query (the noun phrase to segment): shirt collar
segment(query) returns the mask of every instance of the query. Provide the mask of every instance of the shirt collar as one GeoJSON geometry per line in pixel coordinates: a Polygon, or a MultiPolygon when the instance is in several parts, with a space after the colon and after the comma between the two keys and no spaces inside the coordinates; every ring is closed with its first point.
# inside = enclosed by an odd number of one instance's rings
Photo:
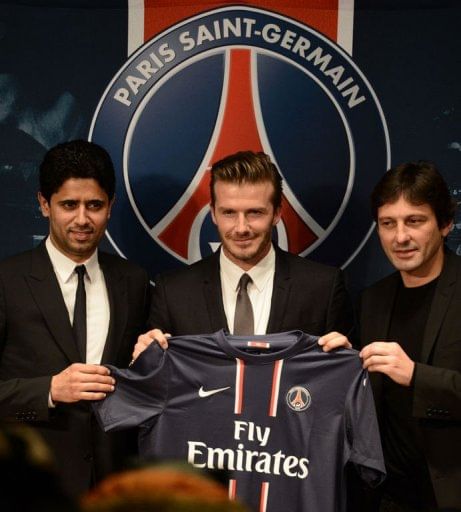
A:
{"type": "MultiPolygon", "coordinates": [[[[66,256],[54,246],[49,236],[45,243],[47,250],[55,272],[58,274],[62,282],[67,282],[72,277],[74,270],[77,265],[74,261],[66,256]]],[[[81,263],[85,265],[87,275],[91,283],[94,282],[97,276],[97,272],[99,271],[98,254],[97,250],[95,250],[89,259],[81,263]]]]}
{"type": "MultiPolygon", "coordinates": [[[[262,290],[273,275],[275,271],[275,251],[272,245],[271,246],[269,252],[262,260],[246,272],[252,279],[254,284],[258,291],[262,290]]],[[[229,259],[221,248],[220,255],[220,267],[221,271],[231,286],[233,290],[237,290],[240,278],[244,272],[241,268],[229,259]]]]}

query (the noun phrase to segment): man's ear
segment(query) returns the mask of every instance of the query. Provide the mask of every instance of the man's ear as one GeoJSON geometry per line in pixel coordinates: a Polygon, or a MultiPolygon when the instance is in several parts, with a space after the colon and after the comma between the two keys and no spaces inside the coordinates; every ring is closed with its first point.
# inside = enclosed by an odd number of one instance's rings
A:
{"type": "Polygon", "coordinates": [[[452,229],[453,227],[453,221],[451,221],[444,227],[440,230],[443,238],[446,238],[452,229]]]}
{"type": "Polygon", "coordinates": [[[48,202],[44,196],[42,195],[40,191],[37,194],[37,198],[39,203],[42,214],[45,217],[49,217],[50,213],[50,207],[48,202]]]}
{"type": "Polygon", "coordinates": [[[210,204],[210,211],[213,223],[216,225],[217,225],[217,223],[215,215],[215,208],[213,204],[211,202],[210,204]]]}
{"type": "Polygon", "coordinates": [[[282,213],[282,208],[281,206],[277,208],[274,213],[274,216],[272,224],[274,227],[280,221],[282,213]]]}
{"type": "Polygon", "coordinates": [[[107,218],[109,219],[111,215],[111,211],[114,203],[115,201],[115,194],[109,204],[108,210],[108,214],[107,218]]]}

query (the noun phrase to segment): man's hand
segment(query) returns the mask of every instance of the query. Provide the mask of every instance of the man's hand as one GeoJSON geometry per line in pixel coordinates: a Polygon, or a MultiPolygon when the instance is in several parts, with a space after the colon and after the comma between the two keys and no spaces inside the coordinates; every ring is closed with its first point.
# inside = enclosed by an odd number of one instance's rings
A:
{"type": "Polygon", "coordinates": [[[415,364],[408,356],[398,343],[394,342],[374,342],[361,349],[360,356],[363,360],[363,367],[370,372],[380,372],[385,374],[398,384],[405,386],[409,386],[414,372],[415,364]]]}
{"type": "Polygon", "coordinates": [[[323,351],[328,352],[332,350],[340,347],[347,348],[353,348],[347,337],[338,332],[334,331],[319,338],[318,343],[323,349],[323,351]]]}
{"type": "Polygon", "coordinates": [[[52,377],[50,393],[53,402],[60,402],[71,403],[83,400],[101,400],[105,398],[107,394],[114,390],[115,380],[110,375],[109,369],[101,365],[97,365],[78,363],[74,363],[58,374],[52,377]]]}
{"type": "Polygon", "coordinates": [[[132,356],[133,360],[132,362],[139,356],[141,352],[145,350],[153,341],[156,341],[165,351],[168,347],[168,343],[167,339],[172,336],[170,333],[164,333],[159,329],[153,329],[139,336],[136,344],[134,348],[132,356]]]}

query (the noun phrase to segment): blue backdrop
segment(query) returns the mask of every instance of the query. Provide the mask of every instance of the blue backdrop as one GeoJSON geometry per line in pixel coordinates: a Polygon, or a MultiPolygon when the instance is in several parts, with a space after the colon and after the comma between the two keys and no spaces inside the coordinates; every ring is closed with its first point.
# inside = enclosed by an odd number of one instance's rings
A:
{"type": "MultiPolygon", "coordinates": [[[[0,220],[0,258],[33,247],[47,232],[47,223],[41,217],[36,199],[38,164],[46,150],[59,142],[73,138],[87,138],[96,108],[108,84],[127,60],[127,7],[125,2],[25,1],[0,3],[0,198],[2,209],[0,220]]],[[[353,60],[371,83],[382,107],[389,131],[392,165],[415,159],[429,159],[436,162],[456,196],[461,193],[461,102],[459,90],[461,71],[458,63],[461,47],[459,2],[427,1],[374,2],[355,0],[353,60]]],[[[380,249],[376,234],[372,234],[359,253],[346,267],[351,289],[355,293],[391,270],[380,249]]],[[[152,273],[181,264],[159,248],[154,261],[144,262],[142,255],[135,252],[129,256],[147,266],[152,273]]],[[[313,253],[312,258],[334,263],[343,249],[339,241],[335,246],[313,253]]],[[[449,245],[461,254],[461,215],[449,239],[449,245]]],[[[284,134],[275,124],[270,137],[282,142],[284,134]]],[[[291,177],[293,187],[302,188],[304,181],[295,175],[291,177]]],[[[338,153],[325,151],[324,158],[340,158],[341,148],[337,148],[338,153]]],[[[260,101],[270,103],[273,99],[268,92],[260,101]]],[[[115,250],[106,239],[103,244],[107,250],[115,250]]],[[[289,162],[290,156],[281,153],[280,159],[289,162]]],[[[280,108],[280,116],[293,107],[280,108]]],[[[146,215],[155,215],[154,204],[146,215]]],[[[208,98],[212,103],[214,91],[210,89],[208,98]]],[[[315,160],[320,162],[323,154],[320,150],[315,160]]],[[[168,117],[172,123],[181,113],[168,117]]]]}

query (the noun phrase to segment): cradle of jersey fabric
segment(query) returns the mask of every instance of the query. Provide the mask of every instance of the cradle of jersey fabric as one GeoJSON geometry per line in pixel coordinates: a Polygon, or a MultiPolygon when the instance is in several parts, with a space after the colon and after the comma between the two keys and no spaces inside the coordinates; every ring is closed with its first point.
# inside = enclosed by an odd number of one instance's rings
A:
{"type": "Polygon", "coordinates": [[[371,388],[356,351],[348,349],[340,349],[330,353],[323,352],[316,342],[318,338],[298,331],[258,336],[231,336],[223,331],[208,335],[172,337],[166,352],[153,342],[129,369],[110,368],[117,383],[115,391],[103,401],[93,404],[105,431],[140,426],[140,452],[145,457],[185,460],[198,468],[225,469],[229,476],[229,495],[237,497],[255,510],[273,512],[329,512],[345,510],[345,494],[344,467],[347,462],[354,463],[363,479],[374,486],[384,478],[385,471],[371,388]]]}

